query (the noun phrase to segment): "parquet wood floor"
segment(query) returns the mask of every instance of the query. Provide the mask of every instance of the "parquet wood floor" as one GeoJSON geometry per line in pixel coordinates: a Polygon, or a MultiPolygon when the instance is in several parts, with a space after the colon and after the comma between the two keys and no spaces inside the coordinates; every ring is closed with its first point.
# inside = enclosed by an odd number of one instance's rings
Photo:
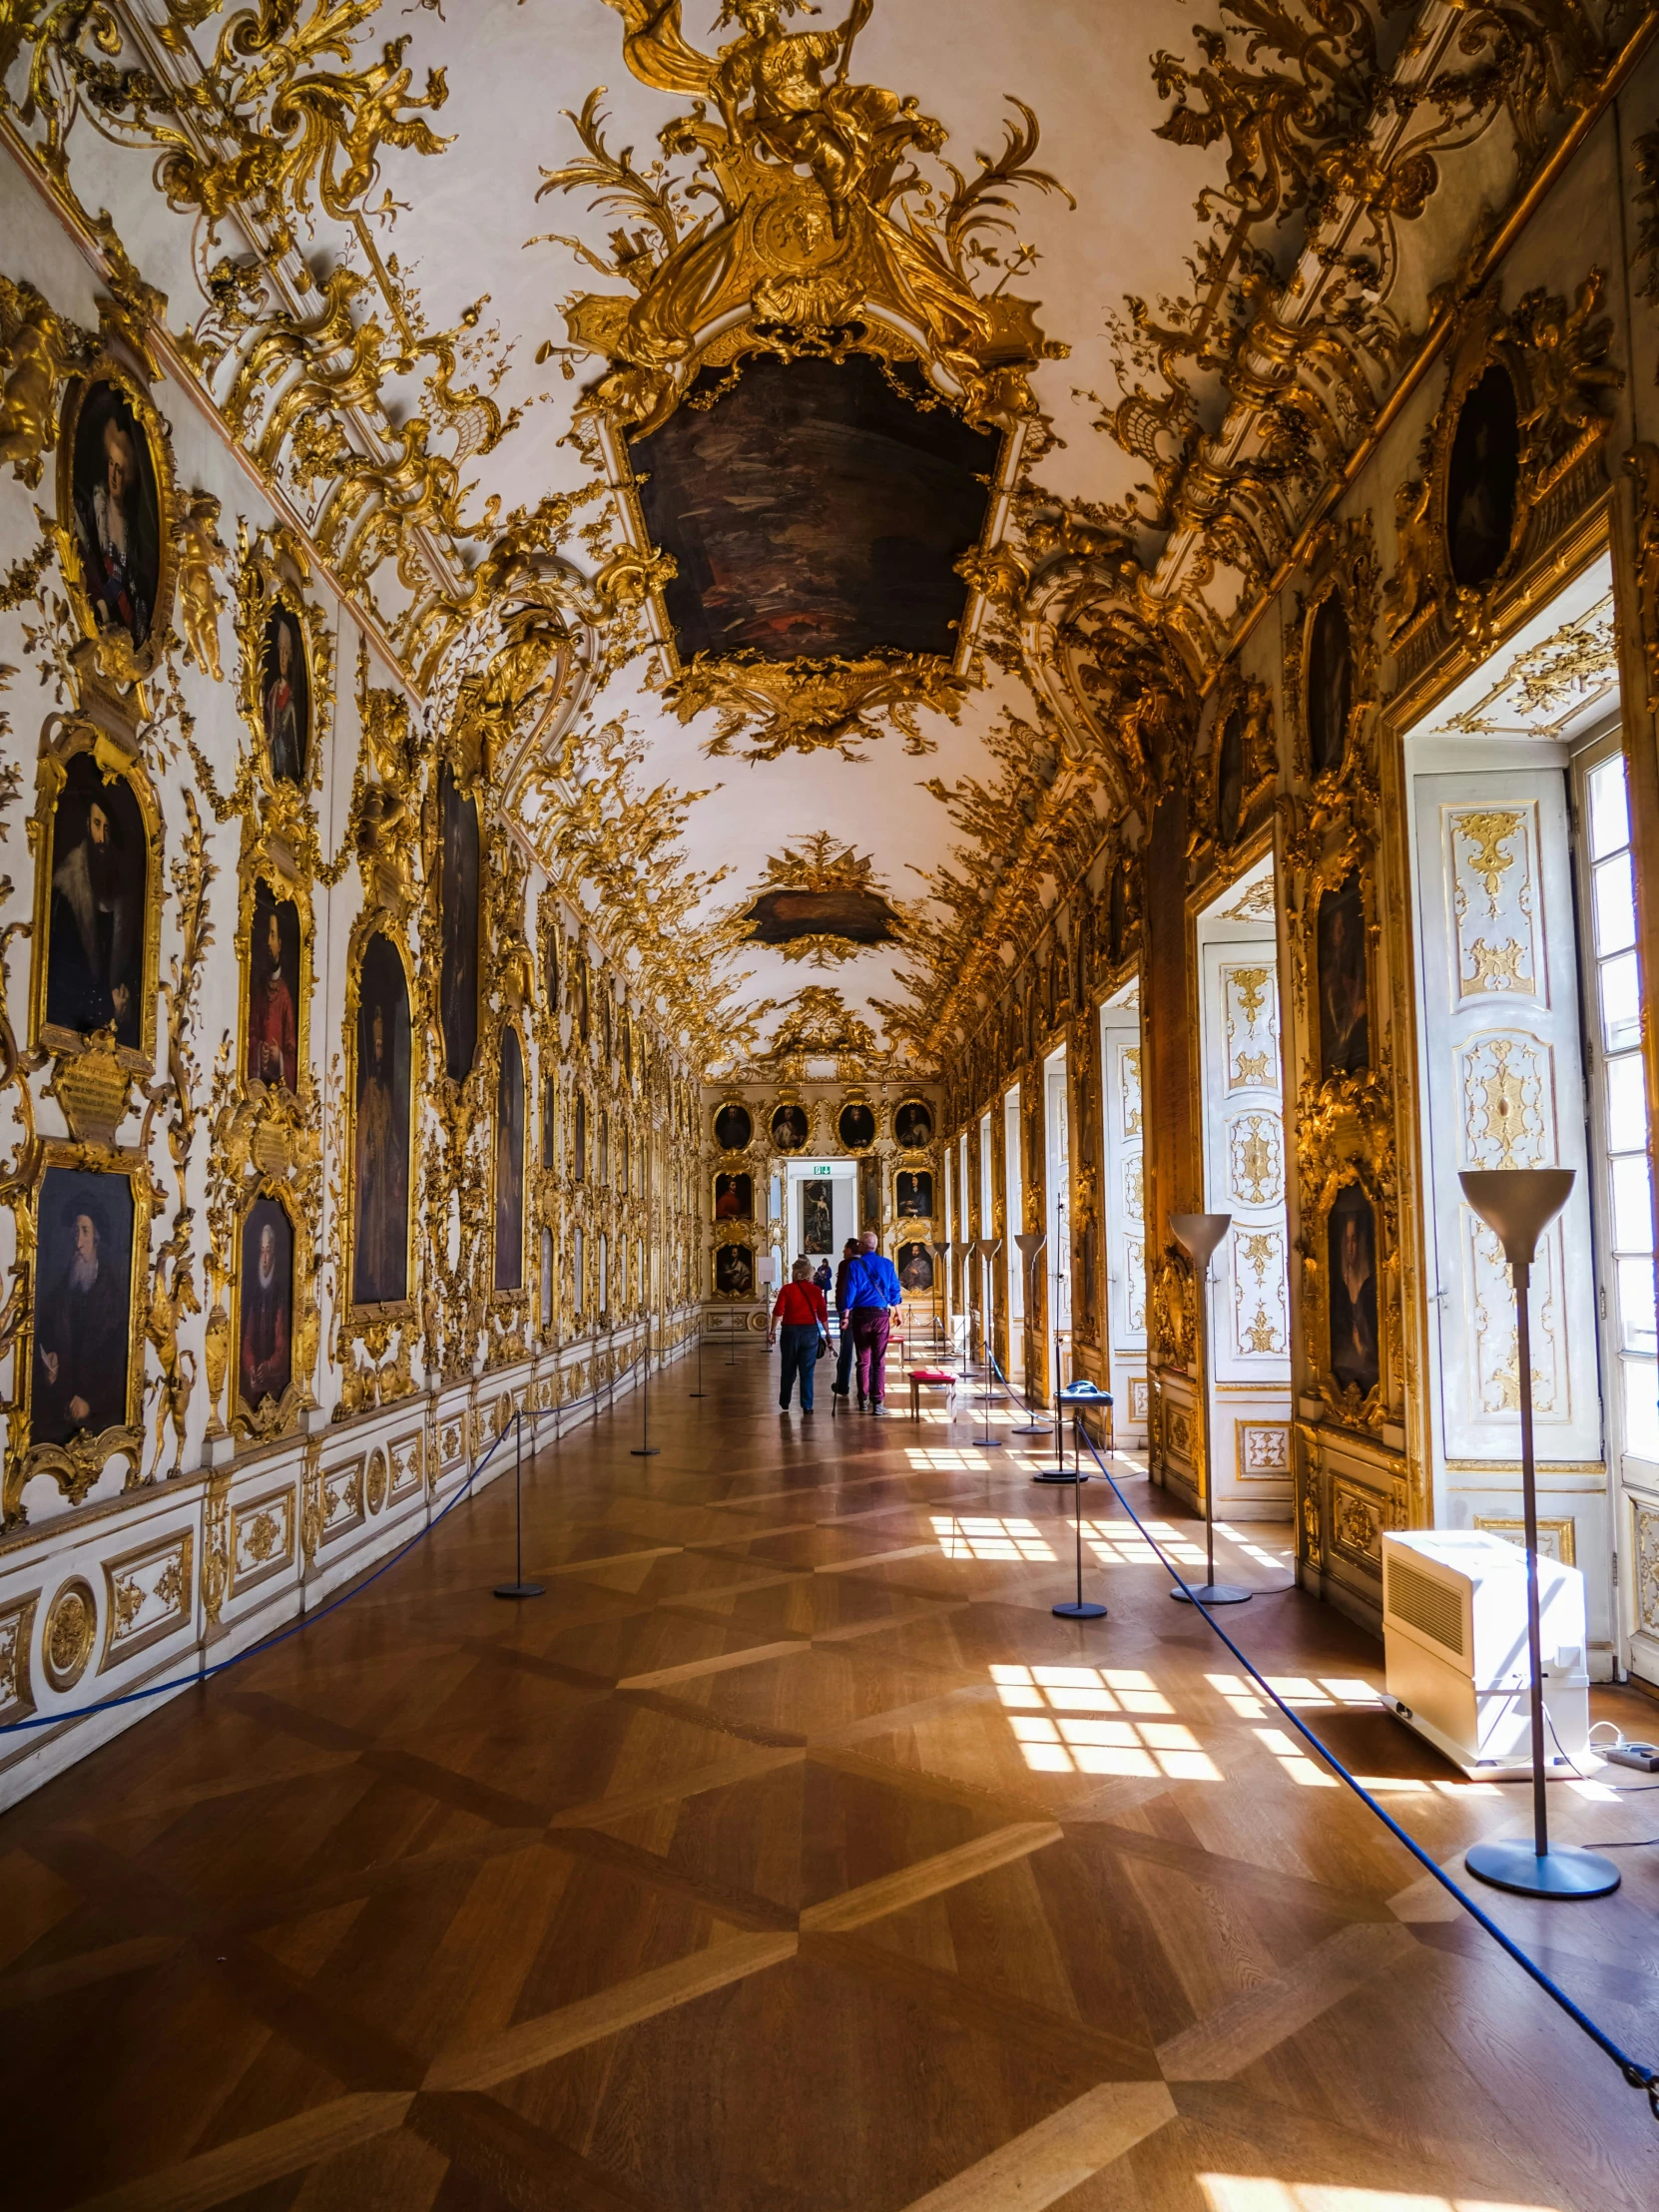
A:
{"type": "MultiPolygon", "coordinates": [[[[1089,1570],[1111,1617],[1082,1628],[1049,1614],[1070,1581],[1069,1497],[1034,1488],[1010,1451],[973,1449],[976,1420],[777,1416],[770,1370],[755,1353],[734,1369],[711,1359],[701,1403],[682,1371],[653,1392],[663,1455],[633,1459],[630,1409],[543,1450],[526,1485],[526,1564],[548,1595],[510,1607],[489,1594],[511,1563],[511,1484],[488,1489],[358,1602],[156,1716],[0,1820],[0,2029],[6,2055],[0,2199],[16,2208],[251,2212],[1463,2212],[1471,2206],[1646,2212],[1659,2200],[1659,2137],[1644,2104],[1350,1796],[1304,1757],[1091,1483],[1089,1570]]],[[[1294,1593],[1262,1596],[1227,1624],[1438,1859],[1526,1820],[1523,1791],[1469,1787],[1375,1705],[1381,1650],[1334,1612],[1294,1593]]],[[[1485,1902],[1617,2035],[1659,2054],[1659,1852],[1629,1851],[1616,1899],[1553,1909],[1485,1902]]],[[[1550,1802],[1566,1839],[1659,1836],[1659,1799],[1553,1788],[1550,1802]]],[[[1285,1531],[1224,1539],[1225,1578],[1283,1585],[1285,1531]]],[[[1598,1710],[1652,1733],[1653,1708],[1631,1693],[1598,1693],[1598,1710]]],[[[1192,1536],[1142,1479],[1147,1513],[1192,1536]]]]}

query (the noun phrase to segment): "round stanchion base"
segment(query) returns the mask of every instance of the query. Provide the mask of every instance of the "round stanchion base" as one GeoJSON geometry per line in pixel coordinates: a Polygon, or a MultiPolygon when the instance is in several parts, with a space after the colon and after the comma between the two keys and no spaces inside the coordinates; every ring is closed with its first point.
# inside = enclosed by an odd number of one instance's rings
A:
{"type": "Polygon", "coordinates": [[[1013,1426],[1009,1431],[1010,1435],[1052,1437],[1055,1432],[1052,1422],[1033,1422],[1013,1426]]]}
{"type": "Polygon", "coordinates": [[[701,1389],[697,1389],[687,1393],[690,1398],[702,1398],[706,1393],[701,1389]]]}
{"type": "Polygon", "coordinates": [[[1207,1584],[1172,1590],[1169,1594],[1177,1602],[1200,1602],[1206,1605],[1222,1605],[1242,1603],[1251,1600],[1256,1593],[1237,1586],[1207,1584]]]}
{"type": "Polygon", "coordinates": [[[1516,1895],[1546,1899],[1586,1899],[1605,1896],[1620,1887],[1621,1872],[1608,1860],[1590,1852],[1573,1848],[1554,1848],[1539,1856],[1530,1840],[1516,1839],[1477,1844],[1463,1855],[1468,1872],[1486,1884],[1516,1895]]]}
{"type": "Polygon", "coordinates": [[[1032,1482],[1048,1485],[1071,1485],[1080,1481],[1086,1482],[1092,1478],[1088,1473],[1065,1468],[1052,1468],[1035,1471],[1031,1477],[1032,1482]]]}
{"type": "Polygon", "coordinates": [[[544,1586],[525,1582],[496,1586],[493,1593],[496,1598],[514,1600],[531,1598],[545,1594],[544,1586]]]}
{"type": "Polygon", "coordinates": [[[1102,1604],[1085,1601],[1060,1603],[1051,1607],[1051,1613],[1058,1617],[1082,1620],[1090,1620],[1106,1617],[1108,1609],[1102,1604]]]}
{"type": "Polygon", "coordinates": [[[631,1447],[630,1455],[637,1456],[648,1456],[659,1455],[661,1447],[644,1445],[639,1447],[631,1447]]]}

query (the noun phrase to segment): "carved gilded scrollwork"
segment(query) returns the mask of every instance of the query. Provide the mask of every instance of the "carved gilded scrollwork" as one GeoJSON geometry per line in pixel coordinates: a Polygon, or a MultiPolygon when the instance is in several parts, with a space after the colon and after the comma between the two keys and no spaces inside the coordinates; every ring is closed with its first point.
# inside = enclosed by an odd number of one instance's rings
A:
{"type": "Polygon", "coordinates": [[[1467,301],[1448,334],[1446,384],[1419,451],[1419,473],[1395,492],[1397,563],[1383,591],[1384,629],[1402,679],[1411,683],[1446,646],[1460,642],[1477,661],[1492,644],[1507,596],[1524,566],[1593,498],[1605,476],[1598,452],[1613,422],[1605,402],[1624,381],[1624,370],[1609,360],[1613,322],[1601,312],[1604,273],[1592,269],[1571,299],[1535,287],[1505,313],[1496,279],[1467,301]]]}
{"type": "Polygon", "coordinates": [[[1295,595],[1284,641],[1284,694],[1290,727],[1294,788],[1283,801],[1285,864],[1292,871],[1311,865],[1327,837],[1359,810],[1375,810],[1380,798],[1376,727],[1381,659],[1377,638],[1380,573],[1368,514],[1329,526],[1309,549],[1307,586],[1295,595]],[[1324,729],[1323,759],[1315,758],[1315,738],[1324,729]],[[1340,683],[1345,639],[1348,681],[1340,683]]]}

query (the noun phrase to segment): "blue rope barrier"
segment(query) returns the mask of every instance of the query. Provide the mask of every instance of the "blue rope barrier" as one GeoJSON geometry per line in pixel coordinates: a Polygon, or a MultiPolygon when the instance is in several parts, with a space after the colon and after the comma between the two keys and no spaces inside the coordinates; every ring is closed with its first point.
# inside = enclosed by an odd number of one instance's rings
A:
{"type": "Polygon", "coordinates": [[[1642,2065],[1593,2020],[1572,1999],[1415,1841],[1273,1688],[1189,1586],[1134,1509],[1079,1418],[1075,1429],[1126,1513],[1179,1588],[1250,1677],[1333,1772],[1365,1804],[1410,1854],[1617,2067],[1629,2085],[1645,2091],[1653,2117],[1659,2121],[1659,2071],[1642,2065]]]}
{"type": "MultiPolygon", "coordinates": [[[[469,1472],[464,1483],[436,1515],[370,1573],[315,1611],[302,1613],[290,1624],[228,1658],[181,1677],[80,1706],[32,1716],[0,1726],[0,1736],[52,1727],[97,1713],[119,1709],[205,1683],[252,1658],[276,1647],[357,1597],[428,1537],[467,1496],[514,1425],[526,1416],[520,1410],[492,1441],[486,1453],[469,1472]]],[[[529,1413],[533,1426],[539,1418],[539,1408],[529,1413]]]]}

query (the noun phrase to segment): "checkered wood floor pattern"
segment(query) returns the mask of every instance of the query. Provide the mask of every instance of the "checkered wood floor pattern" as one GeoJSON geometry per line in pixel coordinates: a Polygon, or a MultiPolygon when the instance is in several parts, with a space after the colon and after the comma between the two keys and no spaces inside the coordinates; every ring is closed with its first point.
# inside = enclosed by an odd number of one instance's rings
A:
{"type": "MultiPolygon", "coordinates": [[[[639,1460],[631,1406],[542,1450],[526,1483],[526,1563],[548,1595],[510,1607],[489,1594],[511,1565],[511,1484],[487,1490],[357,1603],[145,1723],[0,1821],[0,1988],[6,2204],[129,2212],[462,2212],[569,2206],[589,2212],[1445,2212],[1473,2206],[1635,2212],[1659,2202],[1659,2135],[1636,2096],[1284,1730],[1093,1483],[1084,1494],[1087,1570],[1111,1617],[1084,1628],[1051,1617],[1072,1576],[1070,1497],[1032,1487],[1016,1442],[977,1449],[977,1418],[778,1417],[771,1374],[755,1352],[733,1369],[711,1359],[701,1403],[677,1370],[653,1392],[663,1455],[639,1460]]],[[[1380,1649],[1331,1610],[1293,1593],[1262,1597],[1228,1625],[1440,1860],[1525,1819],[1519,1793],[1468,1787],[1379,1709],[1380,1649]]],[[[1497,1910],[1616,2034],[1659,2052],[1659,1853],[1624,1852],[1625,1890],[1606,1904],[1497,1910]]],[[[1579,1840],[1659,1835],[1658,1801],[1554,1789],[1558,1826],[1579,1840]]],[[[1241,1529],[1221,1543],[1226,1578],[1282,1586],[1284,1530],[1241,1529]]],[[[1651,1734],[1651,1706],[1608,1692],[1600,1708],[1651,1734]]],[[[1193,1533],[1142,1480],[1146,1511],[1188,1546],[1193,1533]]]]}

